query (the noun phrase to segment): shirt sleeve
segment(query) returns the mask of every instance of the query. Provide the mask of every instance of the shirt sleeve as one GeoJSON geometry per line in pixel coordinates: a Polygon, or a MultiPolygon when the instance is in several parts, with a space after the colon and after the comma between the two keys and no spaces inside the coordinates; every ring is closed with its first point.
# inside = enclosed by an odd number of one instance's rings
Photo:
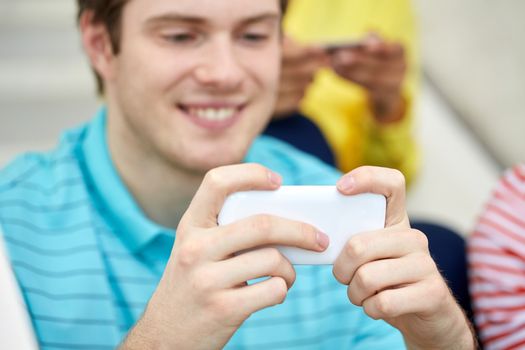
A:
{"type": "Polygon", "coordinates": [[[515,349],[525,346],[525,262],[525,164],[506,172],[496,187],[476,225],[469,240],[469,248],[468,252],[470,276],[470,291],[472,298],[476,324],[480,332],[482,342],[487,349],[515,349]]]}

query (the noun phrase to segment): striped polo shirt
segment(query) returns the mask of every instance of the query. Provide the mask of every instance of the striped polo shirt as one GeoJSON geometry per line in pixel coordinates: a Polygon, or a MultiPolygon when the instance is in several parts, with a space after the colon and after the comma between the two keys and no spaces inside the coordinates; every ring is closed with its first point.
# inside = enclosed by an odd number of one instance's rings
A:
{"type": "MultiPolygon", "coordinates": [[[[64,133],[56,149],[46,154],[34,153],[21,156],[0,172],[0,223],[3,227],[5,243],[12,266],[21,289],[41,348],[46,350],[57,349],[114,349],[141,315],[165,268],[176,234],[173,230],[158,225],[145,216],[123,183],[113,164],[106,142],[106,111],[103,107],[90,123],[64,133]]],[[[362,309],[351,304],[347,298],[346,287],[336,281],[329,266],[297,266],[297,281],[283,304],[257,312],[248,319],[228,343],[226,349],[390,349],[405,348],[399,332],[382,321],[375,321],[366,316],[362,309]]],[[[255,140],[245,160],[260,163],[281,174],[286,185],[334,184],[340,175],[337,171],[283,143],[268,137],[261,137],[255,140]]]]}

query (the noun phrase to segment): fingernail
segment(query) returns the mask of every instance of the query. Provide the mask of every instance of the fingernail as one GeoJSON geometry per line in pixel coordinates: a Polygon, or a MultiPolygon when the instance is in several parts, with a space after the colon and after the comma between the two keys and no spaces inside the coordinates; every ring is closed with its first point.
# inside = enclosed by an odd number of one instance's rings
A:
{"type": "Polygon", "coordinates": [[[355,186],[355,180],[352,175],[349,175],[345,176],[338,181],[337,186],[341,191],[346,192],[350,192],[355,186]]]}
{"type": "Polygon", "coordinates": [[[271,171],[268,174],[269,179],[272,184],[276,186],[280,186],[282,182],[282,177],[278,174],[271,171]]]}
{"type": "Polygon", "coordinates": [[[328,235],[325,234],[325,233],[318,231],[317,233],[317,237],[316,237],[318,245],[323,249],[326,249],[329,245],[330,240],[329,239],[328,235]]]}

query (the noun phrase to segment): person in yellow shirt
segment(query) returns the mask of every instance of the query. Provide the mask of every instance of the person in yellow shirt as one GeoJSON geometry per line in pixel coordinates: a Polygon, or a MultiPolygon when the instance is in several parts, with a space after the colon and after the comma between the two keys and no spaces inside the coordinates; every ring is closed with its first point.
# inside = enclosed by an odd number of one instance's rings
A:
{"type": "MultiPolygon", "coordinates": [[[[363,164],[386,166],[401,170],[409,182],[414,177],[418,163],[418,153],[412,133],[413,108],[418,82],[419,71],[414,14],[410,0],[369,0],[365,1],[345,0],[291,0],[284,22],[285,38],[283,48],[283,65],[280,92],[274,120],[267,130],[268,134],[287,139],[292,138],[292,143],[310,143],[313,139],[300,140],[301,132],[291,135],[294,130],[279,128],[278,124],[292,115],[297,116],[297,112],[309,118],[320,130],[335,158],[335,164],[343,173],[363,164]]],[[[311,144],[301,148],[305,149],[312,148],[311,144]]]]}

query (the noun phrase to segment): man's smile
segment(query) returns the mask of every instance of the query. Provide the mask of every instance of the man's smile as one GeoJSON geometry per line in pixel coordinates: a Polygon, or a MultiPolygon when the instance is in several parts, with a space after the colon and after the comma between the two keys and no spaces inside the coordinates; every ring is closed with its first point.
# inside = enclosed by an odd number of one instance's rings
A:
{"type": "Polygon", "coordinates": [[[244,107],[244,105],[240,104],[210,103],[204,104],[178,104],[178,108],[197,125],[203,128],[217,130],[226,128],[234,124],[239,118],[244,107]]]}

